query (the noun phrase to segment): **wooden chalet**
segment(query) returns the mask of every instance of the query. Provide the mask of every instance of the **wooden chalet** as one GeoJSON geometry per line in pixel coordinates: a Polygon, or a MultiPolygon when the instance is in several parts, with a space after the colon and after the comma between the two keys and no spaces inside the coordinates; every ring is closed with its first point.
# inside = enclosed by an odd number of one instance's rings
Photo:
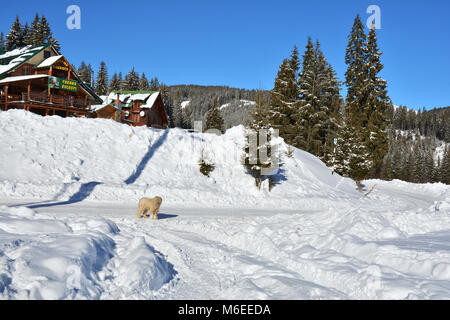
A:
{"type": "Polygon", "coordinates": [[[168,120],[163,101],[160,92],[156,91],[115,91],[105,98],[104,104],[95,106],[94,117],[105,118],[111,119],[134,126],[142,126],[144,125],[155,128],[166,128],[168,125],[168,120]]]}
{"type": "Polygon", "coordinates": [[[101,103],[100,97],[86,84],[81,80],[72,66],[63,55],[59,53],[51,43],[37,46],[28,46],[8,51],[0,55],[0,109],[7,110],[12,108],[23,109],[42,115],[58,115],[63,117],[72,116],[86,116],[90,111],[91,105],[101,103]]]}

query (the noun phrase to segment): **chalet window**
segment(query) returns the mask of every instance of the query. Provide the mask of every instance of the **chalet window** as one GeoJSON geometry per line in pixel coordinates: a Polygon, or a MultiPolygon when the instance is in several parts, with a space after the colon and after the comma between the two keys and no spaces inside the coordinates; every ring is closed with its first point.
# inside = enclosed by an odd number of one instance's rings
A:
{"type": "Polygon", "coordinates": [[[46,59],[50,57],[51,56],[51,52],[49,51],[44,51],[44,59],[46,59]]]}
{"type": "Polygon", "coordinates": [[[28,75],[32,73],[30,72],[31,70],[30,66],[24,66],[23,70],[24,75],[28,75]]]}

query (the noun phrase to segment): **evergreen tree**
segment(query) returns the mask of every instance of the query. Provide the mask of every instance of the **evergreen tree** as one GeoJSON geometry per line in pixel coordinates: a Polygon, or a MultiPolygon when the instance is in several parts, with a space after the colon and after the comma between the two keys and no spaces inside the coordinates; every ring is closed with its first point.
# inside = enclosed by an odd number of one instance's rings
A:
{"type": "Polygon", "coordinates": [[[24,46],[23,30],[18,17],[17,15],[15,21],[13,24],[10,30],[10,31],[6,37],[6,49],[7,51],[11,50],[15,48],[20,48],[24,46]]]}
{"type": "Polygon", "coordinates": [[[155,77],[150,80],[150,90],[155,91],[157,91],[160,86],[160,85],[159,81],[157,77],[155,77]]]}
{"type": "Polygon", "coordinates": [[[35,46],[40,44],[44,43],[44,39],[42,34],[40,32],[40,21],[41,21],[39,16],[37,12],[33,21],[32,21],[30,29],[31,45],[35,46]]]}
{"type": "Polygon", "coordinates": [[[144,91],[150,90],[150,85],[145,75],[145,73],[142,73],[141,80],[140,78],[139,90],[144,91]]]}
{"type": "Polygon", "coordinates": [[[5,43],[4,36],[3,32],[0,32],[0,53],[4,52],[6,48],[5,47],[5,43]]]}
{"type": "Polygon", "coordinates": [[[91,85],[91,83],[93,72],[91,65],[86,65],[84,61],[82,61],[80,66],[77,71],[78,76],[79,76],[82,81],[89,85],[91,85]]]}
{"type": "Polygon", "coordinates": [[[349,36],[349,40],[346,51],[345,61],[348,66],[345,76],[346,78],[345,83],[348,89],[346,100],[346,105],[350,124],[359,130],[360,130],[366,126],[368,120],[367,116],[368,112],[363,108],[368,106],[365,103],[367,88],[367,56],[367,49],[366,36],[364,32],[364,28],[359,16],[358,14],[354,22],[351,32],[349,36]]]}
{"type": "Polygon", "coordinates": [[[378,73],[383,69],[380,59],[381,54],[378,48],[376,35],[374,25],[369,32],[367,47],[367,71],[368,75],[367,94],[363,108],[367,112],[368,120],[365,140],[371,156],[374,166],[373,176],[377,176],[381,169],[382,161],[388,149],[388,143],[386,129],[388,122],[386,115],[388,107],[391,103],[390,99],[387,95],[387,85],[386,81],[378,77],[378,73]]]}
{"type": "Polygon", "coordinates": [[[445,150],[441,165],[440,174],[441,182],[444,183],[449,184],[450,186],[450,146],[447,146],[445,150]]]}
{"type": "Polygon", "coordinates": [[[23,32],[24,45],[33,45],[33,40],[32,35],[33,37],[32,30],[28,25],[28,21],[25,25],[23,32]]]}
{"type": "Polygon", "coordinates": [[[298,111],[299,103],[298,73],[299,69],[299,60],[297,47],[294,47],[290,59],[284,59],[283,63],[280,66],[271,95],[270,118],[270,122],[274,128],[278,129],[281,137],[289,144],[293,144],[297,146],[296,136],[299,135],[299,128],[295,116],[298,111]]]}
{"type": "Polygon", "coordinates": [[[95,90],[98,95],[106,95],[108,92],[108,76],[106,64],[103,60],[100,64],[100,67],[98,72],[96,81],[95,90]]]}
{"type": "Polygon", "coordinates": [[[121,87],[121,81],[120,81],[118,76],[117,73],[114,73],[112,77],[109,85],[109,90],[107,91],[111,92],[115,91],[119,91],[121,87]]]}
{"type": "Polygon", "coordinates": [[[212,108],[210,109],[206,115],[206,126],[205,130],[214,129],[216,129],[223,133],[224,133],[224,121],[221,115],[217,101],[217,98],[215,98],[213,104],[212,108]]]}
{"type": "Polygon", "coordinates": [[[183,127],[183,123],[182,114],[181,103],[178,94],[177,94],[174,99],[173,104],[173,110],[172,114],[173,118],[172,117],[173,127],[183,127]]]}
{"type": "Polygon", "coordinates": [[[339,111],[342,100],[339,93],[340,89],[338,80],[335,72],[324,56],[320,48],[320,44],[317,40],[314,48],[311,38],[309,38],[303,58],[303,66],[299,78],[300,97],[301,105],[296,116],[297,123],[302,134],[297,136],[298,141],[297,145],[303,149],[319,157],[324,160],[326,160],[330,151],[330,144],[334,137],[340,120],[339,111]]]}
{"type": "Polygon", "coordinates": [[[261,129],[269,129],[271,125],[270,120],[270,108],[265,102],[263,98],[263,94],[262,90],[258,90],[255,102],[256,104],[254,108],[250,111],[250,115],[252,119],[248,124],[253,130],[257,131],[261,129]]]}
{"type": "Polygon", "coordinates": [[[140,80],[138,73],[136,72],[134,66],[131,71],[126,75],[122,85],[122,90],[133,91],[137,91],[139,90],[140,80]]]}

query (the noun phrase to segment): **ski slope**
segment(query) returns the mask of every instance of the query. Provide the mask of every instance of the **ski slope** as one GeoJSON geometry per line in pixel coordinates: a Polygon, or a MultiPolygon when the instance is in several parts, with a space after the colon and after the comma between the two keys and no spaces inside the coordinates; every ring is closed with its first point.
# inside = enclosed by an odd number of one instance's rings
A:
{"type": "Polygon", "coordinates": [[[373,180],[364,182],[369,190],[376,183],[375,189],[366,197],[356,191],[352,181],[334,174],[316,157],[295,148],[292,158],[286,155],[287,146],[279,139],[283,164],[276,178],[277,183],[270,193],[267,189],[258,190],[240,162],[244,143],[243,127],[234,127],[221,136],[201,133],[189,133],[180,129],[161,130],[129,127],[109,120],[42,117],[20,110],[0,111],[0,260],[0,298],[5,299],[450,299],[450,187],[442,184],[419,185],[397,181],[388,182],[373,180]],[[164,199],[158,221],[136,218],[137,201],[140,197],[159,195],[164,199]],[[198,161],[202,153],[216,164],[210,179],[199,173],[198,161]]]}

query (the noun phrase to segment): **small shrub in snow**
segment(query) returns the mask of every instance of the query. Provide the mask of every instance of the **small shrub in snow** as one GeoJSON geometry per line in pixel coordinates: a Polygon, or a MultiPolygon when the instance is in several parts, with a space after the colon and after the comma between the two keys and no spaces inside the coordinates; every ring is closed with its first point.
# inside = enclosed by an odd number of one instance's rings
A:
{"type": "Polygon", "coordinates": [[[202,150],[202,154],[199,160],[200,172],[204,175],[208,177],[210,177],[210,173],[215,169],[214,163],[206,157],[205,156],[203,151],[202,150]]]}

